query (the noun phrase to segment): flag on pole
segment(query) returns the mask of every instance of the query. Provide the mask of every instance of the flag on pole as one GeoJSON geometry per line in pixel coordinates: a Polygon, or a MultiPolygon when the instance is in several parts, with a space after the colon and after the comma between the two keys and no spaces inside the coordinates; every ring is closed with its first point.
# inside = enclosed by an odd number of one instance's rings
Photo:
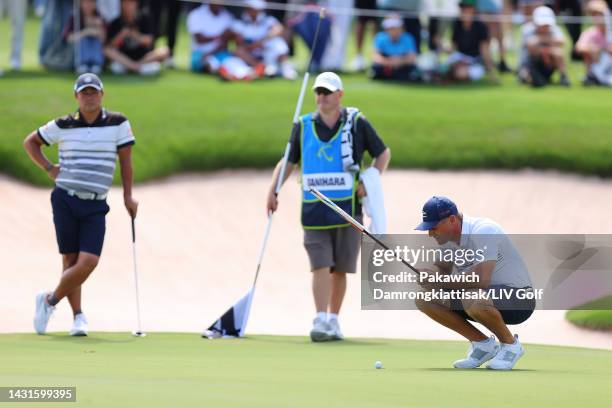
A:
{"type": "Polygon", "coordinates": [[[254,285],[246,295],[237,302],[231,307],[216,321],[207,329],[203,332],[202,337],[206,337],[210,339],[238,337],[243,337],[248,320],[255,287],[254,285]]]}

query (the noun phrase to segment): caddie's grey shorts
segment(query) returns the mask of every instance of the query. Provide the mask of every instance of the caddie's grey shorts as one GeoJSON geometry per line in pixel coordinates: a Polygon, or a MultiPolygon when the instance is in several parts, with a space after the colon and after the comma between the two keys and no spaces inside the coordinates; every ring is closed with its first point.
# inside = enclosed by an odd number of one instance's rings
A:
{"type": "MultiPolygon", "coordinates": [[[[304,230],[304,246],[307,252],[310,262],[311,270],[330,267],[332,272],[336,271],[355,274],[361,241],[361,234],[352,227],[348,226],[347,227],[324,230],[304,230]]],[[[360,223],[362,217],[355,217],[360,223]]]]}

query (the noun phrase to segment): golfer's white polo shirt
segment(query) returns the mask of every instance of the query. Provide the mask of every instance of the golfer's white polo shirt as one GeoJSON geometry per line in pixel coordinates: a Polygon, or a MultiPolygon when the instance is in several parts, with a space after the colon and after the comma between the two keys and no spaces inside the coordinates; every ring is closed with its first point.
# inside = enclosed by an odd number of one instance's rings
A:
{"type": "Polygon", "coordinates": [[[208,5],[201,5],[189,13],[187,20],[187,28],[190,35],[192,37],[191,46],[192,51],[199,51],[205,54],[212,52],[221,44],[220,38],[209,42],[200,44],[194,38],[195,34],[200,34],[206,37],[213,38],[220,37],[226,31],[230,29],[235,19],[227,10],[222,9],[218,15],[214,15],[210,10],[208,5]]]}
{"type": "Polygon", "coordinates": [[[134,144],[135,140],[129,122],[126,117],[118,113],[107,112],[104,108],[94,123],[88,124],[80,118],[79,112],[49,122],[38,129],[38,135],[46,145],[58,144],[60,171],[55,181],[56,185],[66,190],[103,194],[107,193],[112,183],[116,162],[118,149],[134,144]]]}
{"type": "MultiPolygon", "coordinates": [[[[504,285],[516,288],[532,286],[527,267],[515,246],[500,226],[491,219],[471,217],[463,215],[462,229],[459,247],[463,249],[480,250],[484,252],[484,262],[494,260],[496,263],[491,276],[491,285],[504,285]]],[[[473,269],[477,263],[473,262],[460,266],[456,265],[458,272],[462,273],[473,269]]]]}

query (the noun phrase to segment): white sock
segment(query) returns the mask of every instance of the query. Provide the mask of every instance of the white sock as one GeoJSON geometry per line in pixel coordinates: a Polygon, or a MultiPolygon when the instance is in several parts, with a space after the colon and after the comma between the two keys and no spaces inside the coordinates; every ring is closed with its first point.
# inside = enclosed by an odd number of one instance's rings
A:
{"type": "Polygon", "coordinates": [[[337,321],[338,319],[338,314],[334,313],[328,313],[327,315],[327,319],[328,321],[335,320],[337,321]]]}
{"type": "Polygon", "coordinates": [[[321,320],[323,321],[327,321],[327,313],[325,312],[317,312],[317,314],[316,318],[321,320]]]}

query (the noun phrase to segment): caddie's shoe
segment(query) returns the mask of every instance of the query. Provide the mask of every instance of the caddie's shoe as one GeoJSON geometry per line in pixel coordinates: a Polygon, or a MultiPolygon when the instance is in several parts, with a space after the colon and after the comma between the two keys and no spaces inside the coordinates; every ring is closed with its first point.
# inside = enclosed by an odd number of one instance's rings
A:
{"type": "Polygon", "coordinates": [[[471,369],[476,368],[495,357],[501,347],[499,345],[495,340],[493,335],[489,339],[477,342],[471,342],[470,347],[467,354],[467,358],[455,361],[452,367],[463,369],[471,369]]]}
{"type": "Polygon", "coordinates": [[[331,340],[341,340],[345,339],[340,329],[339,323],[337,319],[331,319],[326,323],[328,323],[329,329],[329,334],[331,338],[331,340]]]}
{"type": "Polygon", "coordinates": [[[46,302],[47,292],[41,292],[36,297],[36,302],[35,315],[33,320],[34,326],[36,333],[41,335],[45,334],[48,323],[51,316],[56,307],[51,306],[46,302]]]}
{"type": "Polygon", "coordinates": [[[524,355],[525,351],[518,339],[517,334],[514,337],[515,340],[513,344],[500,343],[500,349],[496,356],[487,364],[486,368],[496,370],[511,370],[519,359],[524,355]]]}
{"type": "Polygon", "coordinates": [[[88,324],[84,314],[80,313],[75,316],[72,328],[70,331],[70,336],[87,336],[88,332],[88,324]]]}
{"type": "Polygon", "coordinates": [[[330,333],[330,327],[326,321],[317,317],[313,322],[313,327],[310,333],[310,337],[313,342],[323,342],[332,340],[330,333]]]}

